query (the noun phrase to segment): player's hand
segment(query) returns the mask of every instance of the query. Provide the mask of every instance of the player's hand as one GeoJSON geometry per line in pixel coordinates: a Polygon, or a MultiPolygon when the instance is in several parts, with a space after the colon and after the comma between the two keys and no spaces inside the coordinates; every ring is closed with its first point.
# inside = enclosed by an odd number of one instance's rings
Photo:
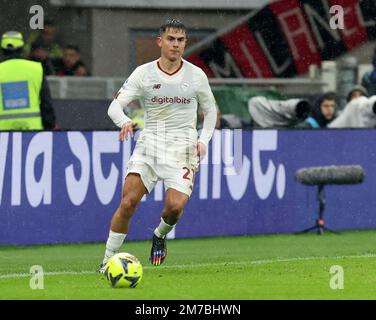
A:
{"type": "Polygon", "coordinates": [[[123,125],[119,134],[119,140],[121,141],[128,140],[128,136],[133,137],[133,122],[129,122],[131,121],[127,122],[123,125]]]}
{"type": "Polygon", "coordinates": [[[200,142],[198,142],[197,147],[197,154],[199,158],[200,162],[205,156],[207,151],[206,148],[205,144],[204,144],[200,142]]]}

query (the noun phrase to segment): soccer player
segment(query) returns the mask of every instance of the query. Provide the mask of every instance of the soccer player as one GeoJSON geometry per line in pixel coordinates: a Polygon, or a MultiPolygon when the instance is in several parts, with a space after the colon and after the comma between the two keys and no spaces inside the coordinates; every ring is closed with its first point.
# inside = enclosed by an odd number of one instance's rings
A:
{"type": "Polygon", "coordinates": [[[112,219],[104,259],[99,271],[104,273],[104,267],[109,258],[118,252],[126,237],[131,219],[140,201],[145,194],[150,193],[159,179],[165,183],[165,204],[159,224],[154,230],[150,261],[153,265],[159,266],[167,256],[166,236],[176,225],[191,194],[195,175],[200,161],[205,155],[214,130],[217,115],[216,103],[205,74],[200,68],[181,58],[187,42],[186,28],[180,20],[172,19],[166,21],[160,28],[160,33],[156,41],[161,50],[160,59],[138,66],[125,82],[108,108],[108,115],[121,130],[118,138],[122,141],[133,135],[133,122],[122,112],[132,100],[141,99],[145,108],[145,126],[139,137],[134,151],[129,161],[121,202],[112,219]],[[203,128],[199,140],[196,126],[198,105],[204,113],[203,128]]]}

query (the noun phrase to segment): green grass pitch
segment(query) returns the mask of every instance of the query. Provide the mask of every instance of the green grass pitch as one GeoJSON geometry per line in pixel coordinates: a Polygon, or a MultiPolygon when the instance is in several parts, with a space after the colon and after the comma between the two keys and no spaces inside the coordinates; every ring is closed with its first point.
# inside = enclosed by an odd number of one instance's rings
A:
{"type": "Polygon", "coordinates": [[[156,268],[148,263],[148,258],[151,241],[127,241],[121,251],[137,255],[144,267],[143,279],[139,286],[133,289],[114,289],[110,287],[103,275],[97,274],[95,270],[101,261],[105,244],[82,244],[18,247],[0,247],[0,299],[81,299],[166,300],[205,299],[212,300],[223,299],[227,300],[274,299],[376,299],[376,231],[351,231],[339,235],[327,234],[320,236],[315,234],[297,235],[276,235],[168,240],[168,256],[164,264],[156,268]],[[34,290],[30,288],[30,268],[34,265],[41,265],[45,273],[43,290],[34,290]],[[334,289],[330,287],[331,279],[337,275],[329,272],[333,265],[342,266],[344,289],[334,289]]]}

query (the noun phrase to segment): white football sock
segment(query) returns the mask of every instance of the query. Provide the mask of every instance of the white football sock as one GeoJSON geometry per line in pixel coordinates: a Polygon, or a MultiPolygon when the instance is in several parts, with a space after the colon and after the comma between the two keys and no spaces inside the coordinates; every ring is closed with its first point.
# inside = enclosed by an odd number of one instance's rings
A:
{"type": "Polygon", "coordinates": [[[154,234],[159,238],[163,238],[174,228],[176,224],[174,225],[170,225],[166,223],[163,219],[162,217],[161,220],[161,221],[158,227],[154,230],[154,234]]]}
{"type": "Polygon", "coordinates": [[[117,233],[110,230],[108,239],[106,245],[106,249],[104,258],[103,263],[104,264],[114,255],[118,252],[124,241],[127,234],[117,233]]]}

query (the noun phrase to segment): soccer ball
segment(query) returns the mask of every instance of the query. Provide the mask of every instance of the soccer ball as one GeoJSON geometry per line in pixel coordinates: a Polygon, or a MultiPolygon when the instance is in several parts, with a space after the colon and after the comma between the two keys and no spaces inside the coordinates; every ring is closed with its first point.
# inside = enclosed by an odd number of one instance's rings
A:
{"type": "Polygon", "coordinates": [[[131,254],[127,253],[118,253],[109,259],[105,266],[105,271],[104,273],[111,286],[115,288],[122,288],[127,287],[134,288],[140,283],[142,279],[143,271],[142,266],[140,262],[136,257],[131,254]]]}

